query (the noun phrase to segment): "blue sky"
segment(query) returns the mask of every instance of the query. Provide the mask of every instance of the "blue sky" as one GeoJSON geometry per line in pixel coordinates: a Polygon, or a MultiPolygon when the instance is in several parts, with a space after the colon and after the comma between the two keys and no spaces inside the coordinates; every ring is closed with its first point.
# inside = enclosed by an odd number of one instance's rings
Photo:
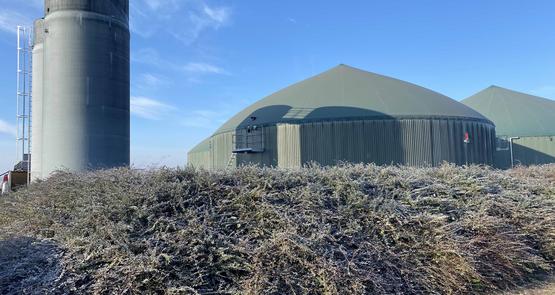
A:
{"type": "MultiPolygon", "coordinates": [[[[453,0],[321,1],[271,1],[249,0],[233,1],[201,0],[131,0],[132,56],[132,161],[136,167],[167,165],[176,166],[186,164],[186,152],[234,114],[255,101],[284,87],[342,63],[415,83],[460,100],[493,84],[555,99],[555,0],[477,0],[457,1],[453,0]]],[[[28,23],[41,16],[42,1],[0,0],[0,171],[7,171],[14,162],[15,88],[15,25],[28,23]]]]}

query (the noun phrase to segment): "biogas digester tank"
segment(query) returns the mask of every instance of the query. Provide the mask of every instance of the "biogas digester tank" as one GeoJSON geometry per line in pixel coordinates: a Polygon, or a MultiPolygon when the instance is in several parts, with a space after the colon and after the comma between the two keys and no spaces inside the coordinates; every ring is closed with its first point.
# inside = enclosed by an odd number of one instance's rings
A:
{"type": "Polygon", "coordinates": [[[45,7],[43,51],[44,49],[42,135],[41,172],[42,179],[57,169],[68,169],[72,171],[81,171],[130,165],[130,61],[129,0],[45,0],[45,7]]]}

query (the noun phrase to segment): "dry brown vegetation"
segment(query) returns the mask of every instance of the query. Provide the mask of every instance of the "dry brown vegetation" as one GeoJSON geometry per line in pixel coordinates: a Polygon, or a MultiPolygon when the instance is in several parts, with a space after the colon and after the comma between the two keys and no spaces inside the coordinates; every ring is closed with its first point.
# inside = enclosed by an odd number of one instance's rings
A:
{"type": "Polygon", "coordinates": [[[47,181],[0,199],[0,293],[184,294],[476,294],[510,288],[553,270],[555,266],[555,165],[500,171],[476,166],[464,168],[447,165],[437,168],[381,167],[370,165],[346,165],[332,168],[311,167],[295,170],[266,169],[246,167],[235,170],[211,172],[196,169],[139,171],[121,169],[85,174],[60,173],[47,181]]]}

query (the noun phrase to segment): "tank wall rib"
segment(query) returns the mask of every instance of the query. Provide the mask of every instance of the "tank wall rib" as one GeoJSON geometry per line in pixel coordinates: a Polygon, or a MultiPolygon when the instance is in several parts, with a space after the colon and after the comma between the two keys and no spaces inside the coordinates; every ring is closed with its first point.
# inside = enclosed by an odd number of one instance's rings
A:
{"type": "Polygon", "coordinates": [[[294,124],[278,124],[277,129],[278,134],[277,147],[278,152],[277,156],[278,160],[278,166],[285,168],[293,168],[301,166],[301,157],[300,152],[301,150],[300,145],[301,141],[300,134],[300,125],[294,124]]]}

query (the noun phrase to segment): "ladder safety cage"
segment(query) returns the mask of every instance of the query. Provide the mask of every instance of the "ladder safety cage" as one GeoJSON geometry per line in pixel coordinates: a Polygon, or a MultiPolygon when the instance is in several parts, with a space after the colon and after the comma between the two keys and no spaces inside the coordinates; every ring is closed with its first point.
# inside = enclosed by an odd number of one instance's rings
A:
{"type": "Polygon", "coordinates": [[[32,53],[33,41],[32,30],[24,26],[17,26],[17,77],[16,81],[17,85],[16,98],[16,123],[16,168],[21,171],[27,171],[27,182],[29,183],[30,179],[31,151],[31,143],[32,93],[32,53]]]}
{"type": "Polygon", "coordinates": [[[264,145],[264,128],[256,125],[248,126],[246,128],[238,129],[233,136],[233,154],[246,153],[263,153],[265,148],[264,145]]]}

